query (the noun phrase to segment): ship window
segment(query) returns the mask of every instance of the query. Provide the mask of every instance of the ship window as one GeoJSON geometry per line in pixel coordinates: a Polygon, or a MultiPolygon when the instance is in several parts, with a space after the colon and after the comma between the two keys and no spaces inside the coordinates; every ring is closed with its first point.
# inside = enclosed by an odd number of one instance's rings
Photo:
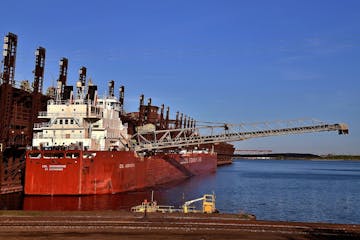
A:
{"type": "Polygon", "coordinates": [[[57,124],[57,120],[56,121],[55,119],[54,124],[57,124]]]}
{"type": "Polygon", "coordinates": [[[59,124],[63,124],[63,120],[61,118],[59,121],[59,124]]]}
{"type": "Polygon", "coordinates": [[[62,158],[64,157],[64,153],[44,153],[44,158],[62,158]]]}
{"type": "Polygon", "coordinates": [[[70,121],[71,124],[74,124],[74,120],[72,118],[70,121]]]}
{"type": "Polygon", "coordinates": [[[64,111],[64,109],[61,110],[64,111]]]}
{"type": "Polygon", "coordinates": [[[68,124],[68,119],[65,119],[65,124],[68,124]]]}
{"type": "Polygon", "coordinates": [[[79,153],[77,152],[73,153],[66,153],[66,158],[70,158],[74,159],[79,158],[79,153]]]}
{"type": "Polygon", "coordinates": [[[45,133],[48,133],[48,131],[45,131],[45,133]]]}
{"type": "Polygon", "coordinates": [[[29,156],[31,158],[41,158],[41,153],[40,152],[36,152],[34,153],[30,153],[29,156]]]}

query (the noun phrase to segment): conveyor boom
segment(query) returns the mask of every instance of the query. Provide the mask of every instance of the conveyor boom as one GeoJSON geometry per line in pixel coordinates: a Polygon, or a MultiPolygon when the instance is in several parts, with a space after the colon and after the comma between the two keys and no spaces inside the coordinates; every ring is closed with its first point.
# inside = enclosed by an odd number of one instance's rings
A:
{"type": "Polygon", "coordinates": [[[146,133],[137,133],[132,136],[132,141],[129,143],[131,148],[138,152],[174,148],[179,148],[194,145],[207,144],[211,144],[223,142],[229,142],[240,141],[253,138],[283,135],[330,131],[338,131],[339,134],[348,134],[348,128],[346,124],[329,124],[315,120],[293,120],[289,121],[285,121],[269,122],[249,124],[226,124],[214,126],[204,126],[193,128],[172,129],[166,130],[159,130],[146,133]]]}

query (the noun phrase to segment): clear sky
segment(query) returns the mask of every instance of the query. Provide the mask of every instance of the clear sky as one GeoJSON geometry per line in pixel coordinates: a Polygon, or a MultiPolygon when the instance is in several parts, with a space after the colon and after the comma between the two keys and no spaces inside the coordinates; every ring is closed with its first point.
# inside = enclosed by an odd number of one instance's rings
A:
{"type": "Polygon", "coordinates": [[[146,98],[152,97],[155,105],[165,104],[170,106],[173,116],[177,110],[203,121],[239,123],[307,118],[316,118],[330,123],[345,122],[350,125],[350,136],[338,136],[335,132],[265,138],[245,141],[235,144],[239,149],[269,149],[275,152],[295,152],[360,154],[360,1],[354,0],[335,1],[327,0],[276,0],[270,1],[246,0],[192,0],[168,0],[90,1],[72,0],[52,1],[46,0],[14,1],[1,5],[0,30],[3,37],[10,31],[19,36],[16,72],[16,80],[33,79],[34,53],[38,46],[46,47],[45,87],[55,84],[58,76],[58,62],[61,57],[69,58],[69,83],[74,84],[78,78],[78,69],[82,66],[88,67],[88,75],[100,88],[100,94],[107,90],[107,82],[114,78],[117,90],[121,83],[126,87],[126,110],[133,111],[137,110],[139,94],[144,93],[146,98]]]}

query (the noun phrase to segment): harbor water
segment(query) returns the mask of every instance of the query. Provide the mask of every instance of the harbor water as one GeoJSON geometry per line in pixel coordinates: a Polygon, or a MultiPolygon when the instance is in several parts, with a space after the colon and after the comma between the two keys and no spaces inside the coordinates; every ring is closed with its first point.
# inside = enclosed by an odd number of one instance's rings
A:
{"type": "Polygon", "coordinates": [[[20,194],[13,194],[0,197],[0,209],[47,210],[110,210],[129,209],[133,206],[141,203],[145,198],[150,199],[151,191],[154,190],[154,196],[158,203],[164,205],[173,205],[177,207],[182,204],[184,200],[188,200],[200,197],[206,193],[216,192],[216,205],[220,212],[231,213],[239,213],[243,212],[254,214],[260,220],[318,222],[360,224],[360,161],[292,160],[237,160],[231,165],[219,167],[217,172],[213,174],[198,176],[179,182],[141,191],[109,195],[77,196],[28,196],[24,197],[20,194]]]}

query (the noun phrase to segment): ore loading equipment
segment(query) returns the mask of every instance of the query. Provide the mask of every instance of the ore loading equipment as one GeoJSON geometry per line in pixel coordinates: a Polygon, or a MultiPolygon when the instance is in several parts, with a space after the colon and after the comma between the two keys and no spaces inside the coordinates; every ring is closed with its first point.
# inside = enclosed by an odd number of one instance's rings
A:
{"type": "Polygon", "coordinates": [[[129,144],[131,148],[137,152],[161,151],[167,149],[173,149],[186,148],[190,146],[212,145],[217,143],[241,141],[253,138],[308,133],[331,131],[336,131],[340,134],[348,134],[349,131],[347,125],[343,123],[339,123],[331,124],[316,120],[310,119],[312,120],[296,120],[269,122],[245,124],[232,124],[210,125],[197,127],[165,130],[161,130],[145,132],[138,132],[132,136],[132,140],[129,144]]]}
{"type": "MultiPolygon", "coordinates": [[[[128,125],[128,133],[132,136],[125,147],[140,154],[149,154],[157,152],[166,152],[201,149],[211,149],[218,153],[218,162],[220,153],[227,158],[234,153],[234,147],[227,142],[241,141],[252,138],[290,134],[296,134],[310,132],[337,131],[341,134],[348,134],[348,127],[344,124],[332,124],[316,121],[294,121],[251,124],[216,124],[201,126],[191,117],[178,112],[176,114],[176,119],[170,119],[170,108],[163,105],[160,107],[152,105],[151,97],[144,105],[144,95],[140,95],[140,102],[139,111],[127,113],[124,110],[124,85],[119,88],[119,101],[121,108],[120,116],[123,123],[128,125]]],[[[66,86],[68,65],[68,59],[64,58],[60,59],[60,71],[56,87],[50,87],[47,91],[47,95],[42,94],[46,51],[43,47],[36,48],[35,57],[34,81],[31,85],[27,80],[22,81],[19,87],[15,86],[15,65],[18,39],[16,34],[8,33],[4,39],[2,65],[0,79],[0,111],[3,115],[0,119],[0,194],[22,191],[22,180],[24,165],[24,155],[26,148],[32,144],[34,122],[38,126],[47,125],[37,116],[46,109],[47,100],[52,99],[65,102],[73,100],[73,86],[66,86]]],[[[81,67],[79,73],[79,80],[76,85],[78,98],[85,99],[96,99],[97,86],[90,83],[86,94],[85,87],[87,68],[81,67]]],[[[110,81],[109,86],[109,95],[114,97],[114,81],[110,81]]]]}
{"type": "Polygon", "coordinates": [[[33,123],[37,121],[37,115],[40,110],[46,108],[46,102],[49,98],[43,95],[42,91],[45,61],[45,48],[39,47],[35,53],[35,63],[33,89],[28,81],[24,80],[20,82],[20,86],[16,86],[15,73],[17,46],[18,39],[16,34],[8,33],[4,38],[4,42],[2,56],[3,55],[0,78],[0,111],[2,115],[0,121],[0,194],[22,191],[22,179],[24,167],[24,154],[27,146],[31,145],[32,135],[33,123]]]}

